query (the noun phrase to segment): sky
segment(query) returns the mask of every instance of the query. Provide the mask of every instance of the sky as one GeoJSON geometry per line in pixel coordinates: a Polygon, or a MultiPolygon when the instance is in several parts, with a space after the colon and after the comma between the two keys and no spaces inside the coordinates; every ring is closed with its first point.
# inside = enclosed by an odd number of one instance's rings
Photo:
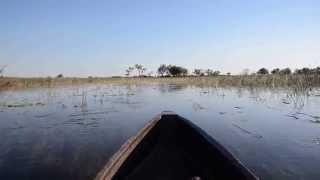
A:
{"type": "Polygon", "coordinates": [[[44,76],[54,76],[61,73],[67,76],[77,76],[81,77],[123,75],[127,67],[137,63],[142,64],[150,71],[156,72],[157,67],[161,64],[173,64],[183,66],[191,70],[197,68],[219,70],[224,73],[229,72],[236,74],[247,68],[253,71],[263,67],[270,69],[277,67],[282,68],[286,67],[295,68],[320,66],[320,0],[314,0],[204,0],[0,0],[0,66],[7,65],[5,75],[33,77],[44,76]]]}

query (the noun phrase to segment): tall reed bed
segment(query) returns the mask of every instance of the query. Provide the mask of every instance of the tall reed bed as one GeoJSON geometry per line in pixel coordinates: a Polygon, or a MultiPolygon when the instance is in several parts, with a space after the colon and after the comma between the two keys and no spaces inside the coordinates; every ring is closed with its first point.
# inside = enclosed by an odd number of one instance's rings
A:
{"type": "Polygon", "coordinates": [[[219,76],[212,76],[208,77],[204,76],[196,76],[174,77],[152,77],[130,78],[121,77],[105,78],[5,78],[0,78],[0,90],[11,89],[18,89],[40,87],[52,87],[68,85],[78,85],[96,83],[107,84],[105,83],[116,84],[155,84],[153,83],[162,84],[179,84],[195,86],[210,87],[224,87],[228,86],[241,87],[265,87],[270,88],[289,87],[294,89],[297,91],[305,91],[311,88],[316,87],[320,87],[320,75],[245,75],[243,76],[239,75],[233,76],[221,75],[219,76]]]}

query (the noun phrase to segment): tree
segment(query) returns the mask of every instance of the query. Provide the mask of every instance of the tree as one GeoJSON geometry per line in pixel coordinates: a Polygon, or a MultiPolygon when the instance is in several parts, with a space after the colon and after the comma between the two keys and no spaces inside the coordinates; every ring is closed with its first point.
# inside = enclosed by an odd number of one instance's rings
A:
{"type": "Polygon", "coordinates": [[[126,74],[125,75],[129,77],[132,72],[134,69],[134,67],[128,67],[128,69],[126,69],[126,74]]]}
{"type": "Polygon", "coordinates": [[[6,66],[2,66],[0,69],[0,77],[3,77],[4,72],[7,66],[5,65],[6,66]]]}
{"type": "Polygon", "coordinates": [[[168,73],[169,71],[170,75],[175,76],[186,76],[188,74],[188,70],[185,68],[178,66],[173,65],[169,65],[168,68],[168,73]]]}
{"type": "Polygon", "coordinates": [[[294,74],[300,74],[298,75],[302,74],[302,70],[300,69],[295,69],[294,74]]]}
{"type": "Polygon", "coordinates": [[[205,73],[206,73],[207,76],[212,76],[213,74],[213,70],[209,69],[207,69],[205,73]]]}
{"type": "Polygon", "coordinates": [[[194,69],[194,72],[193,73],[198,76],[200,76],[202,72],[202,70],[200,69],[194,69]]]}
{"type": "Polygon", "coordinates": [[[186,68],[180,67],[181,69],[181,75],[183,76],[187,76],[188,74],[188,70],[186,68]]]}
{"type": "Polygon", "coordinates": [[[134,66],[138,73],[138,76],[142,76],[141,75],[143,71],[143,65],[139,64],[135,64],[134,66]]]}
{"type": "Polygon", "coordinates": [[[59,74],[55,77],[58,78],[63,78],[64,77],[63,74],[59,74]]]}
{"type": "Polygon", "coordinates": [[[127,69],[126,68],[125,73],[126,71],[125,76],[129,77],[130,75],[130,71],[131,70],[127,69]]]}
{"type": "Polygon", "coordinates": [[[217,76],[220,75],[220,71],[214,71],[213,74],[213,76],[217,76]]]}
{"type": "Polygon", "coordinates": [[[164,76],[164,74],[168,74],[168,69],[167,65],[163,64],[161,64],[157,71],[159,75],[164,76]]]}
{"type": "Polygon", "coordinates": [[[141,76],[143,76],[143,75],[147,70],[148,69],[143,67],[141,70],[141,76]]]}
{"type": "Polygon", "coordinates": [[[266,68],[262,68],[258,70],[257,73],[257,74],[264,75],[269,74],[269,72],[266,68]]]}
{"type": "Polygon", "coordinates": [[[305,75],[311,74],[311,70],[309,68],[305,67],[301,69],[297,69],[295,70],[295,74],[302,75],[302,74],[305,75]]]}
{"type": "Polygon", "coordinates": [[[283,68],[285,69],[281,69],[279,73],[279,74],[283,75],[287,75],[291,74],[291,69],[289,68],[283,68]]]}
{"type": "Polygon", "coordinates": [[[320,75],[320,67],[315,67],[317,68],[313,69],[313,73],[319,75],[320,75]]]}
{"type": "Polygon", "coordinates": [[[271,73],[272,74],[279,74],[280,73],[280,69],[278,68],[276,68],[272,70],[271,73]]]}
{"type": "Polygon", "coordinates": [[[232,74],[229,72],[227,73],[225,74],[229,76],[232,74]]]}
{"type": "Polygon", "coordinates": [[[181,74],[181,69],[177,66],[172,66],[170,65],[168,70],[171,75],[173,76],[177,76],[181,74]]]}
{"type": "Polygon", "coordinates": [[[302,73],[305,74],[311,74],[311,70],[309,68],[305,67],[303,68],[302,69],[302,73]]]}

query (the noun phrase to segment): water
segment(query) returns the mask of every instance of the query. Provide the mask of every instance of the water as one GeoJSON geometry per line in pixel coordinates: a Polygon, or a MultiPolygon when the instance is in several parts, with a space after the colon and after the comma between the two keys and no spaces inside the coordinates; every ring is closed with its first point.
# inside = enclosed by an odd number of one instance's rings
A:
{"type": "Polygon", "coordinates": [[[320,179],[320,172],[318,166],[320,162],[320,102],[319,91],[313,90],[309,96],[292,94],[289,90],[244,89],[238,88],[203,88],[187,86],[169,85],[142,85],[138,86],[120,85],[92,85],[90,86],[66,87],[50,89],[38,89],[0,92],[0,179],[92,179],[108,160],[127,139],[138,131],[144,124],[161,111],[168,110],[174,111],[192,121],[221,143],[262,179],[320,179]]]}

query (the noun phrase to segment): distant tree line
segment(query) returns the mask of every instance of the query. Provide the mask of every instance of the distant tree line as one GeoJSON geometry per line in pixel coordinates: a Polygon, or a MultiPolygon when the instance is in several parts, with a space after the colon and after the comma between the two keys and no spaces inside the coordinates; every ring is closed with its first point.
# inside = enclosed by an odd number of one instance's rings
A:
{"type": "MultiPolygon", "coordinates": [[[[191,74],[188,74],[188,70],[185,68],[180,66],[172,65],[171,65],[161,64],[157,71],[159,76],[163,77],[164,76],[187,76],[191,74]]],[[[199,69],[194,69],[194,70],[191,75],[198,76],[216,76],[220,75],[220,71],[215,71],[211,69],[205,69],[207,70],[199,69]]],[[[227,74],[230,75],[230,74],[231,73],[227,74]]]]}
{"type": "Polygon", "coordinates": [[[219,71],[215,71],[211,69],[205,69],[207,70],[199,69],[194,69],[193,74],[197,76],[216,76],[220,75],[221,72],[219,71]]]}
{"type": "Polygon", "coordinates": [[[315,74],[320,75],[320,67],[313,68],[309,69],[311,68],[305,68],[307,67],[301,69],[297,69],[295,72],[295,74],[315,74]]]}
{"type": "MultiPolygon", "coordinates": [[[[219,70],[207,69],[194,69],[190,75],[188,69],[181,66],[161,64],[158,68],[157,71],[157,75],[161,77],[169,77],[190,76],[218,76],[222,74],[219,70]]],[[[275,68],[271,70],[269,70],[266,68],[261,68],[257,71],[253,73],[250,74],[253,75],[266,75],[270,74],[275,75],[311,75],[313,74],[320,75],[320,67],[312,68],[311,68],[303,67],[305,68],[297,69],[293,71],[289,68],[285,68],[281,69],[279,68],[275,68]]],[[[146,74],[147,69],[142,65],[140,64],[136,64],[133,66],[131,66],[127,69],[125,74],[127,77],[132,76],[144,77],[151,76],[153,75],[153,71],[146,74]]],[[[249,73],[249,69],[244,69],[241,75],[250,75],[249,73]]],[[[232,74],[228,72],[228,73],[225,74],[229,76],[232,74]]]]}
{"type": "MultiPolygon", "coordinates": [[[[320,75],[320,67],[312,68],[311,68],[303,67],[305,68],[297,69],[294,71],[293,71],[289,68],[280,69],[278,68],[272,69],[270,72],[270,74],[277,75],[288,75],[292,74],[301,75],[320,75]]],[[[255,73],[261,75],[265,75],[269,74],[269,70],[265,68],[261,68],[255,73]]]]}

